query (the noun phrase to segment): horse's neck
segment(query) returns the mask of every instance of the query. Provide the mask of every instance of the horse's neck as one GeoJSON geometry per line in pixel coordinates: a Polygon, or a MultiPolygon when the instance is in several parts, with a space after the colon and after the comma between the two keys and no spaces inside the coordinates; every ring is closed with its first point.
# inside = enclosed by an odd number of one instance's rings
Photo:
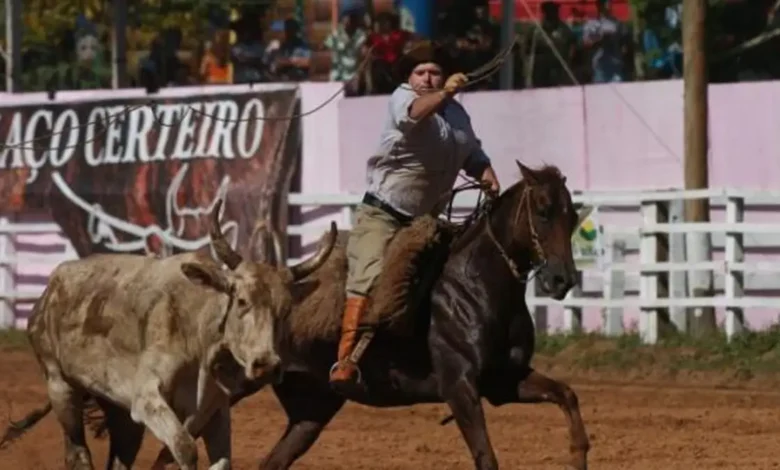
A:
{"type": "MultiPolygon", "coordinates": [[[[523,223],[522,208],[522,195],[518,194],[513,198],[501,201],[499,206],[488,214],[484,223],[486,225],[490,223],[490,227],[485,226],[483,231],[487,242],[501,246],[494,248],[503,262],[507,263],[500,254],[501,250],[507,255],[521,272],[529,271],[531,267],[528,245],[518,241],[516,235],[517,229],[515,225],[523,223]],[[488,229],[492,230],[493,238],[487,233],[488,229]]],[[[523,191],[518,188],[518,192],[523,191]]]]}
{"type": "Polygon", "coordinates": [[[517,244],[512,235],[512,224],[515,223],[517,204],[510,200],[506,200],[476,223],[464,236],[452,255],[453,260],[464,264],[465,272],[474,273],[476,278],[474,282],[481,283],[484,290],[501,298],[507,297],[509,291],[514,292],[521,288],[525,290],[525,284],[516,278],[508,261],[504,256],[508,257],[514,264],[518,272],[521,276],[531,269],[527,249],[517,244]]]}

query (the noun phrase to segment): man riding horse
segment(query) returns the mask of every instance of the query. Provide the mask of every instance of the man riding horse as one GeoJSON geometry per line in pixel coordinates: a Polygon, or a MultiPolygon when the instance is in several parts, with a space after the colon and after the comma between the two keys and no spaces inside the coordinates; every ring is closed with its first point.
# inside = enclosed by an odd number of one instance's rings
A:
{"type": "Polygon", "coordinates": [[[368,306],[368,296],[382,270],[384,251],[392,237],[415,217],[440,211],[440,201],[453,186],[460,170],[482,182],[491,194],[498,195],[500,186],[490,161],[474,132],[467,111],[453,98],[469,81],[463,73],[454,73],[445,79],[447,73],[451,72],[449,59],[445,52],[426,41],[421,41],[400,58],[395,72],[402,82],[391,95],[387,116],[376,155],[369,159],[367,167],[369,186],[361,204],[357,207],[355,224],[349,235],[347,246],[348,272],[346,284],[346,299],[337,359],[331,370],[330,382],[335,388],[356,384],[357,364],[350,357],[356,342],[359,324],[368,306]]]}

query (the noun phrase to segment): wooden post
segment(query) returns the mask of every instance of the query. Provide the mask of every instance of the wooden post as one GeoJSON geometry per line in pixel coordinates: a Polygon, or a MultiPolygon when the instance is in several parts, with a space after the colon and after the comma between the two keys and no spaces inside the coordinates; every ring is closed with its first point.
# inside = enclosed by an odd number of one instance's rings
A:
{"type": "MultiPolygon", "coordinates": [[[[708,187],[708,104],[706,26],[707,0],[686,0],[683,4],[682,26],[684,58],[684,131],[685,148],[684,177],[686,189],[703,189],[708,187]]],[[[711,236],[707,234],[689,234],[687,238],[688,260],[692,263],[711,260],[711,236]]],[[[696,308],[691,318],[691,332],[698,336],[714,331],[717,327],[713,308],[696,308]]],[[[713,296],[712,272],[690,272],[691,295],[695,297],[713,296]]],[[[685,210],[685,218],[687,222],[708,222],[710,217],[710,205],[707,199],[687,200],[685,210]]]]}
{"type": "Polygon", "coordinates": [[[6,26],[6,87],[6,91],[12,93],[21,92],[21,63],[22,31],[23,27],[22,18],[22,9],[21,0],[5,0],[6,26]]]}

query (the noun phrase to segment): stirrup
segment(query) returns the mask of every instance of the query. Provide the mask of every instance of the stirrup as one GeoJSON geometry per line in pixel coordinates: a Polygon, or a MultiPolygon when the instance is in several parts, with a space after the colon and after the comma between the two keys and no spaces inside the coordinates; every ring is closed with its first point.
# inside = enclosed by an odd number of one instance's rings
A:
{"type": "MultiPolygon", "coordinates": [[[[354,382],[358,384],[362,383],[362,373],[358,365],[355,362],[354,366],[356,370],[357,374],[356,382],[354,382]]],[[[335,370],[342,361],[336,361],[331,367],[329,371],[329,380],[335,370]]]]}

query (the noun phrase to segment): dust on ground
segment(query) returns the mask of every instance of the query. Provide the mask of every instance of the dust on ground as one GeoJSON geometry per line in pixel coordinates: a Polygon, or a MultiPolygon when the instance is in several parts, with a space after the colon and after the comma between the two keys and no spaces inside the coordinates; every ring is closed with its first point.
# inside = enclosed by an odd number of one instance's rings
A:
{"type": "MultiPolygon", "coordinates": [[[[579,395],[582,412],[592,444],[589,467],[601,470],[771,469],[780,467],[780,395],[775,378],[741,380],[728,370],[688,372],[650,364],[631,370],[603,365],[589,369],[571,358],[574,350],[566,349],[551,357],[540,357],[536,362],[540,370],[568,381],[579,395]]],[[[349,403],[326,429],[312,449],[293,466],[300,470],[371,469],[473,469],[469,453],[455,425],[439,426],[438,421],[449,413],[443,405],[423,405],[397,409],[376,409],[349,403]]],[[[564,417],[555,405],[507,405],[496,409],[485,403],[490,435],[502,468],[560,469],[567,455],[568,441],[564,417]]],[[[284,431],[286,420],[271,390],[265,390],[233,407],[234,469],[254,469],[284,431]]],[[[38,366],[29,351],[1,351],[0,416],[19,417],[42,404],[47,397],[38,366]]],[[[63,467],[63,443],[61,430],[51,414],[23,437],[0,452],[3,469],[59,469],[63,467]]],[[[136,467],[149,468],[160,447],[157,440],[148,432],[136,467]]],[[[89,440],[96,467],[103,467],[107,454],[107,440],[89,440]]],[[[202,446],[200,468],[207,468],[202,446]]],[[[575,356],[582,357],[581,349],[575,356]]]]}

